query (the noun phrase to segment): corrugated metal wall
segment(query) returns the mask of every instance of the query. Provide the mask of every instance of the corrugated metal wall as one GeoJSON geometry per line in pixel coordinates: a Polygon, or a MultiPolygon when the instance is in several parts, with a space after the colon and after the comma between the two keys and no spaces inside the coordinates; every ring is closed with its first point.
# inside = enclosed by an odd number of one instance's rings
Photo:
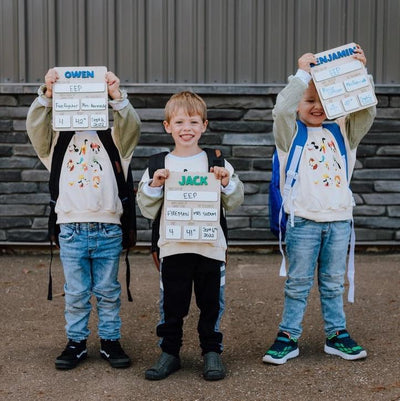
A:
{"type": "Polygon", "coordinates": [[[249,83],[261,84],[284,83],[288,75],[293,72],[298,56],[307,51],[318,52],[353,41],[360,43],[367,53],[369,71],[373,73],[377,84],[400,84],[400,0],[0,0],[0,76],[0,83],[28,83],[41,82],[49,66],[86,65],[105,65],[119,75],[122,82],[155,84],[166,83],[244,84],[249,83]]]}

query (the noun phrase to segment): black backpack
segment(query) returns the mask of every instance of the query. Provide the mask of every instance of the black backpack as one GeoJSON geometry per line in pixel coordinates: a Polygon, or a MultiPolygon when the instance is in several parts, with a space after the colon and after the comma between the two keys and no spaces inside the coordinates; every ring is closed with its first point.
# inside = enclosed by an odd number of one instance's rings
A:
{"type": "MultiPolygon", "coordinates": [[[[160,223],[161,207],[156,217],[152,223],[152,228],[151,251],[155,265],[159,269],[160,262],[159,257],[159,252],[160,250],[158,246],[160,223]]],[[[165,168],[165,158],[169,152],[162,152],[152,155],[149,159],[148,170],[150,179],[152,178],[156,170],[165,168]]],[[[225,163],[224,157],[219,149],[205,148],[203,150],[206,152],[208,161],[208,169],[215,166],[224,167],[225,163]]],[[[224,234],[226,241],[228,241],[228,231],[226,219],[222,205],[221,203],[220,220],[220,224],[224,234]]]]}
{"type": "MultiPolygon", "coordinates": [[[[111,137],[111,129],[97,132],[99,138],[108,154],[113,167],[114,172],[118,187],[118,195],[121,201],[123,208],[123,213],[121,217],[121,225],[123,236],[122,245],[126,252],[125,260],[127,268],[126,273],[126,279],[128,299],[131,303],[132,299],[129,287],[130,281],[130,266],[128,257],[129,249],[136,245],[136,222],[135,193],[131,169],[129,167],[126,181],[124,174],[119,153],[111,137]]],[[[52,246],[54,242],[59,247],[58,236],[60,232],[60,226],[56,224],[57,218],[55,207],[59,193],[59,180],[64,156],[72,137],[76,133],[73,131],[59,133],[60,134],[53,152],[49,183],[50,198],[50,212],[48,222],[48,235],[51,246],[51,261],[52,259],[52,246]]],[[[52,300],[52,290],[51,263],[50,261],[48,299],[52,300]]]]}

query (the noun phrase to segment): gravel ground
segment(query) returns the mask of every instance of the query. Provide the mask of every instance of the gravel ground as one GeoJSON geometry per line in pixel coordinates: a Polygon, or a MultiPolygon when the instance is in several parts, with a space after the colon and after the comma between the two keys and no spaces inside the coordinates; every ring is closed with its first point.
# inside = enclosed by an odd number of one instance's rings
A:
{"type": "MultiPolygon", "coordinates": [[[[124,370],[113,369],[99,355],[99,342],[96,331],[96,313],[92,314],[90,325],[92,333],[88,340],[89,358],[75,369],[68,371],[57,371],[54,367],[54,360],[66,344],[64,329],[64,298],[57,295],[52,302],[46,301],[49,256],[45,254],[11,254],[7,252],[0,255],[0,287],[2,343],[0,350],[0,399],[8,400],[102,401],[107,400],[192,401],[220,400],[233,401],[284,400],[288,401],[337,400],[400,400],[400,298],[400,254],[356,254],[356,303],[345,305],[349,330],[354,338],[368,350],[367,360],[350,362],[323,353],[324,336],[317,290],[312,291],[304,322],[304,333],[300,341],[300,356],[281,366],[264,365],[261,360],[266,349],[274,340],[282,311],[284,279],[278,276],[280,255],[231,253],[227,270],[226,309],[222,324],[225,350],[222,356],[228,371],[226,379],[218,382],[205,382],[201,376],[202,366],[196,330],[198,312],[193,301],[190,313],[185,322],[184,344],[181,354],[183,368],[163,381],[149,382],[144,379],[144,372],[159,356],[155,328],[158,318],[158,275],[148,254],[135,254],[130,257],[132,268],[131,290],[134,298],[134,303],[128,303],[125,288],[122,294],[122,345],[133,361],[132,367],[124,370]]],[[[54,294],[62,292],[63,278],[60,262],[56,257],[53,270],[54,294]]],[[[121,283],[125,282],[125,267],[121,259],[121,283]]]]}

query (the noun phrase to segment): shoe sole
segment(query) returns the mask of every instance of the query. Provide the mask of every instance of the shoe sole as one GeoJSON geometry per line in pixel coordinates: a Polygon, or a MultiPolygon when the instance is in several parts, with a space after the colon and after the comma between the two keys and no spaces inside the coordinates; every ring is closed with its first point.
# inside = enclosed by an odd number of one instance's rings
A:
{"type": "Polygon", "coordinates": [[[219,373],[217,374],[203,374],[203,378],[207,381],[216,381],[224,379],[226,375],[224,374],[226,373],[219,373]]]}
{"type": "Polygon", "coordinates": [[[166,374],[161,375],[156,373],[157,372],[151,369],[150,369],[145,372],[145,379],[153,381],[161,380],[166,378],[173,373],[177,371],[182,367],[180,366],[175,366],[166,374]]]}
{"type": "Polygon", "coordinates": [[[367,352],[364,350],[357,354],[347,354],[335,348],[329,346],[325,344],[324,348],[324,352],[328,354],[338,356],[346,360],[354,360],[363,359],[367,357],[367,352]]]}
{"type": "Polygon", "coordinates": [[[268,363],[278,365],[286,364],[287,360],[297,357],[299,354],[299,350],[298,348],[288,353],[285,357],[278,359],[273,357],[269,355],[264,355],[263,359],[262,359],[264,363],[268,363]]]}
{"type": "Polygon", "coordinates": [[[74,368],[83,361],[87,358],[87,352],[80,357],[80,358],[73,362],[71,361],[56,360],[55,363],[55,365],[56,369],[61,370],[69,370],[74,368]]]}

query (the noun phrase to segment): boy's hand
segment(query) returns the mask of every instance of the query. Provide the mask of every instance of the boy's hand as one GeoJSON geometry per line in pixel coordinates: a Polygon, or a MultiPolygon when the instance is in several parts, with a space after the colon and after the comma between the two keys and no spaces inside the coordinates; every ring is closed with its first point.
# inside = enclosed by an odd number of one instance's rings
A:
{"type": "Polygon", "coordinates": [[[113,72],[109,71],[108,71],[105,76],[106,84],[107,82],[108,93],[110,97],[114,100],[122,98],[121,97],[121,93],[119,88],[120,84],[120,80],[119,79],[113,72]]]}
{"type": "Polygon", "coordinates": [[[360,45],[356,44],[357,48],[356,48],[355,53],[352,57],[360,61],[366,66],[367,60],[363,50],[362,49],[360,45]]]}
{"type": "Polygon", "coordinates": [[[307,72],[310,73],[311,69],[311,64],[317,64],[317,61],[313,53],[305,53],[305,54],[301,56],[298,60],[298,68],[307,72]]]}
{"type": "Polygon", "coordinates": [[[224,187],[226,187],[229,183],[230,178],[230,174],[228,170],[226,168],[222,167],[215,166],[210,168],[210,171],[212,174],[213,172],[216,179],[221,181],[221,185],[224,187]]]}
{"type": "Polygon", "coordinates": [[[159,169],[154,172],[152,182],[150,183],[150,187],[159,187],[163,185],[164,185],[165,181],[169,176],[169,170],[167,169],[159,169]]]}
{"type": "Polygon", "coordinates": [[[45,76],[45,81],[46,89],[45,96],[49,98],[52,98],[52,88],[54,84],[59,78],[59,76],[56,70],[57,69],[52,68],[54,69],[49,69],[45,76]]]}

